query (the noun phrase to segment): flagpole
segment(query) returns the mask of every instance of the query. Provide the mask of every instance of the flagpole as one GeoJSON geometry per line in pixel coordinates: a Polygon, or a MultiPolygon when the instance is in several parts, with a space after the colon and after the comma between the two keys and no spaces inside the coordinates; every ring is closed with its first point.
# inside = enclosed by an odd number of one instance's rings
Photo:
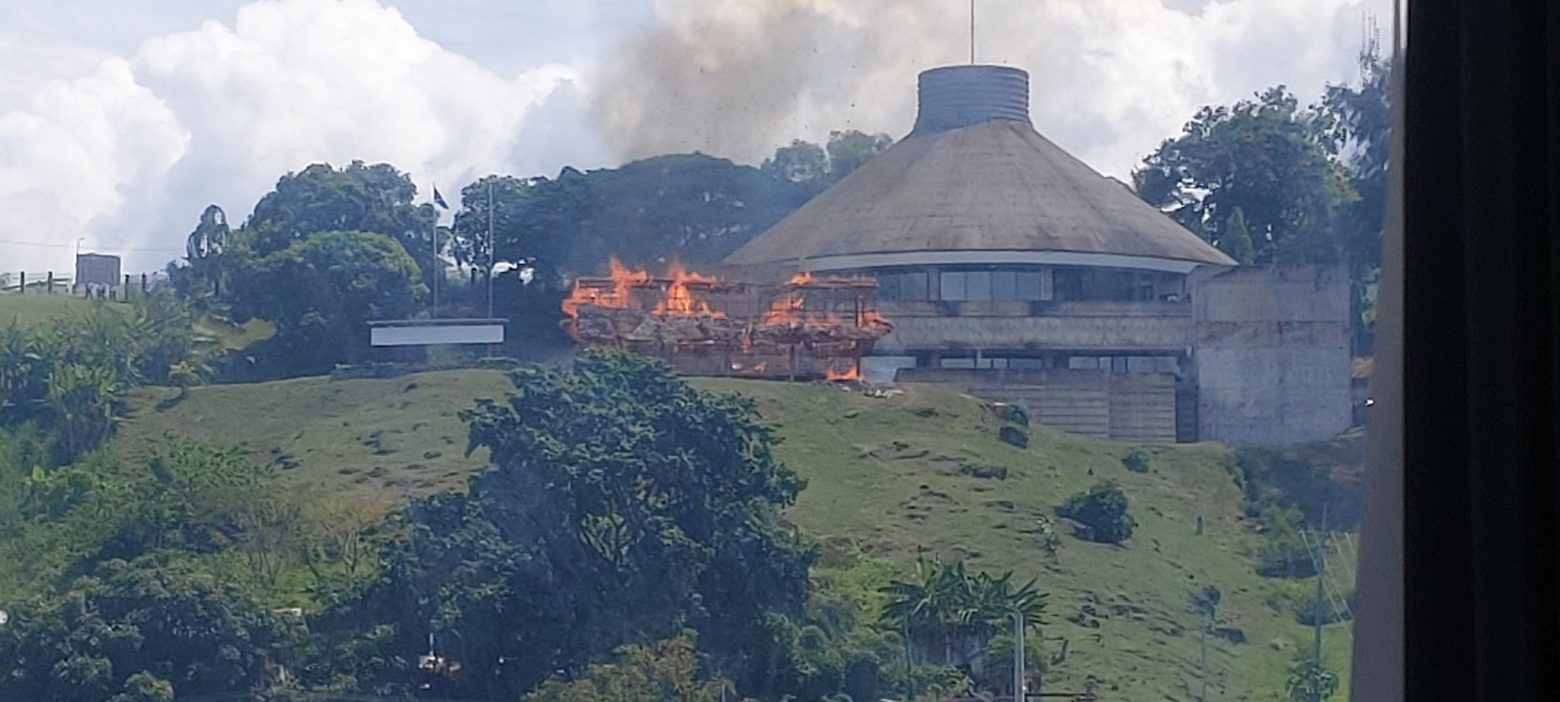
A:
{"type": "MultiPolygon", "coordinates": [[[[489,252],[489,264],[486,277],[487,285],[487,317],[490,322],[493,318],[493,273],[495,261],[495,251],[496,247],[493,237],[494,205],[492,181],[490,178],[487,189],[488,201],[488,229],[487,236],[489,252]]],[[[489,344],[488,356],[492,356],[492,348],[489,344]]]]}
{"type": "MultiPolygon", "coordinates": [[[[433,263],[432,309],[431,318],[437,318],[439,297],[439,280],[442,276],[442,272],[439,257],[439,221],[438,209],[435,202],[435,210],[436,218],[433,239],[432,265],[433,263]]],[[[437,193],[436,183],[433,191],[437,193]]]]}

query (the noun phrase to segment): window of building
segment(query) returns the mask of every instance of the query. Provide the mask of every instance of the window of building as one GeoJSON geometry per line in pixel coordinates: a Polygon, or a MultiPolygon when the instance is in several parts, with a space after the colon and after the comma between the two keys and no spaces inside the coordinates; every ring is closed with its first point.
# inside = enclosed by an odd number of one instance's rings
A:
{"type": "Polygon", "coordinates": [[[878,299],[908,301],[924,301],[928,299],[928,274],[923,271],[894,271],[877,273],[875,276],[879,284],[878,299]]]}
{"type": "Polygon", "coordinates": [[[945,270],[940,273],[941,299],[952,301],[984,300],[1007,301],[1029,301],[1041,299],[1040,271],[1036,269],[989,269],[985,270],[945,270]]]}

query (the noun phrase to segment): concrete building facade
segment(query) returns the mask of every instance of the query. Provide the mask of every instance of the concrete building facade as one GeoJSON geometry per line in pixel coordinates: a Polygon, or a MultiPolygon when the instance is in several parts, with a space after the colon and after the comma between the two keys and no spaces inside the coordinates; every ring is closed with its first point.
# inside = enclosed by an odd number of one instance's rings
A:
{"type": "Polygon", "coordinates": [[[1028,120],[1028,75],[1016,68],[972,65],[932,69],[919,76],[920,113],[910,134],[727,258],[726,265],[765,277],[805,271],[870,275],[878,281],[877,310],[895,325],[867,362],[869,376],[958,383],[986,397],[1024,403],[1038,421],[1071,431],[1147,443],[1217,439],[1234,444],[1271,444],[1327,438],[1347,429],[1352,417],[1347,339],[1348,281],[1339,271],[1316,268],[1281,270],[1235,266],[1236,262],[1137,197],[1124,183],[1103,176],[1041,136],[1028,120]]]}

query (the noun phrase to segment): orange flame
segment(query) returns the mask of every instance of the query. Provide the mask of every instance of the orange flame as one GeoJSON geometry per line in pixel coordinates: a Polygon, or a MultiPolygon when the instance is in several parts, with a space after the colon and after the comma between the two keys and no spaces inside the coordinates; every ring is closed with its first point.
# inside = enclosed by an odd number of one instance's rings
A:
{"type": "Polygon", "coordinates": [[[809,272],[804,271],[794,274],[785,284],[794,286],[799,285],[806,285],[811,284],[814,280],[813,275],[809,272]]]}
{"type": "Polygon", "coordinates": [[[581,306],[588,305],[617,309],[627,309],[635,305],[632,288],[648,283],[649,277],[648,272],[641,270],[631,270],[624,266],[615,258],[611,258],[609,262],[611,288],[582,285],[577,281],[569,297],[562,302],[562,311],[571,318],[578,318],[578,310],[581,306]]]}
{"type": "Polygon", "coordinates": [[[795,324],[803,322],[803,313],[805,309],[805,299],[798,295],[786,295],[775,300],[765,313],[762,322],[767,325],[778,325],[795,324]]]}
{"type": "Polygon", "coordinates": [[[722,312],[712,309],[706,301],[697,299],[688,287],[690,283],[714,284],[719,280],[714,277],[686,271],[680,263],[673,263],[667,274],[672,280],[665,299],[657,303],[651,313],[659,315],[684,316],[702,316],[720,318],[726,316],[722,312]]]}
{"type": "MultiPolygon", "coordinates": [[[[646,270],[628,268],[614,257],[609,260],[610,274],[610,287],[605,287],[599,283],[588,284],[578,279],[571,293],[562,303],[562,311],[570,318],[578,319],[579,308],[587,305],[612,309],[632,309],[640,306],[636,293],[638,289],[652,287],[652,278],[646,270]]],[[[666,274],[671,282],[667,285],[665,298],[656,303],[651,312],[663,316],[688,316],[725,317],[724,313],[714,309],[704,300],[698,299],[689,284],[713,285],[719,282],[717,278],[688,271],[675,262],[666,274]]]]}
{"type": "Polygon", "coordinates": [[[825,379],[830,382],[850,382],[860,380],[860,371],[858,366],[854,364],[844,371],[837,371],[831,366],[825,369],[825,379]]]}

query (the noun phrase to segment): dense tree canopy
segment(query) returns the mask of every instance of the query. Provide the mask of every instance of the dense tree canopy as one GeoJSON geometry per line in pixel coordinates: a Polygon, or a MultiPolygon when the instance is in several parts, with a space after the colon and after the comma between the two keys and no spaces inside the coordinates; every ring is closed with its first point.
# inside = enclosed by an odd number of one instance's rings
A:
{"type": "Polygon", "coordinates": [[[892,139],[885,134],[870,135],[856,130],[831,132],[828,142],[823,146],[796,139],[791,144],[778,148],[772,157],[764,161],[760,168],[778,179],[794,183],[806,189],[809,195],[815,195],[842,179],[868,160],[892,145],[892,139]]]}
{"type": "Polygon", "coordinates": [[[355,231],[318,232],[255,260],[236,275],[233,283],[234,317],[241,321],[257,316],[276,323],[275,356],[285,360],[293,374],[329,371],[332,363],[365,360],[370,350],[368,320],[409,318],[417,311],[427,293],[414,262],[398,242],[384,235],[355,231]]]}
{"type": "Polygon", "coordinates": [[[1237,209],[1252,247],[1249,263],[1338,263],[1344,260],[1343,242],[1334,232],[1334,216],[1338,206],[1355,199],[1344,170],[1333,158],[1333,142],[1327,137],[1332,118],[1323,111],[1301,108],[1293,95],[1280,86],[1230,106],[1204,107],[1184,126],[1182,134],[1161,144],[1133,174],[1136,190],[1145,200],[1167,211],[1173,218],[1227,252],[1245,253],[1231,230],[1237,209]]]}
{"type": "Polygon", "coordinates": [[[75,580],[62,596],[49,598],[0,629],[0,699],[96,702],[136,702],[247,690],[267,682],[271,673],[266,668],[289,635],[279,623],[238,590],[218,579],[163,558],[128,562],[113,560],[102,563],[92,575],[75,580]]]}
{"type": "Polygon", "coordinates": [[[419,502],[406,513],[408,539],[387,554],[385,577],[360,602],[342,611],[343,622],[388,616],[396,631],[389,654],[333,662],[331,668],[352,667],[360,685],[376,688],[374,661],[418,651],[432,633],[440,655],[461,665],[461,677],[436,681],[443,694],[496,696],[523,693],[557,670],[576,672],[627,642],[666,638],[689,625],[741,686],[748,659],[765,661],[770,615],[799,612],[809,592],[808,568],[813,556],[776,511],[793,500],[803,483],[770,455],[771,438],[743,400],[703,396],[648,358],[598,354],[580,360],[570,372],[527,367],[510,375],[516,390],[502,402],[484,401],[468,413],[472,448],[486,448],[494,467],[472,480],[468,494],[449,493],[419,502]]]}
{"type": "Polygon", "coordinates": [[[243,241],[256,255],[264,256],[283,249],[318,232],[333,231],[357,231],[381,234],[398,241],[424,270],[432,270],[432,247],[437,216],[432,204],[413,204],[417,189],[408,176],[386,163],[367,165],[360,161],[354,161],[344,168],[337,169],[325,163],[311,164],[301,171],[284,175],[272,191],[261,198],[243,227],[243,241]]]}
{"type": "Polygon", "coordinates": [[[620,168],[583,172],[566,167],[556,179],[488,176],[464,188],[454,228],[460,257],[482,263],[487,259],[488,191],[492,185],[492,228],[497,247],[495,259],[534,267],[537,281],[546,286],[559,286],[563,274],[604,270],[609,255],[637,264],[663,264],[675,258],[693,264],[715,262],[799,206],[809,195],[801,187],[754,168],[698,153],[657,157],[629,163],[620,168]]]}

